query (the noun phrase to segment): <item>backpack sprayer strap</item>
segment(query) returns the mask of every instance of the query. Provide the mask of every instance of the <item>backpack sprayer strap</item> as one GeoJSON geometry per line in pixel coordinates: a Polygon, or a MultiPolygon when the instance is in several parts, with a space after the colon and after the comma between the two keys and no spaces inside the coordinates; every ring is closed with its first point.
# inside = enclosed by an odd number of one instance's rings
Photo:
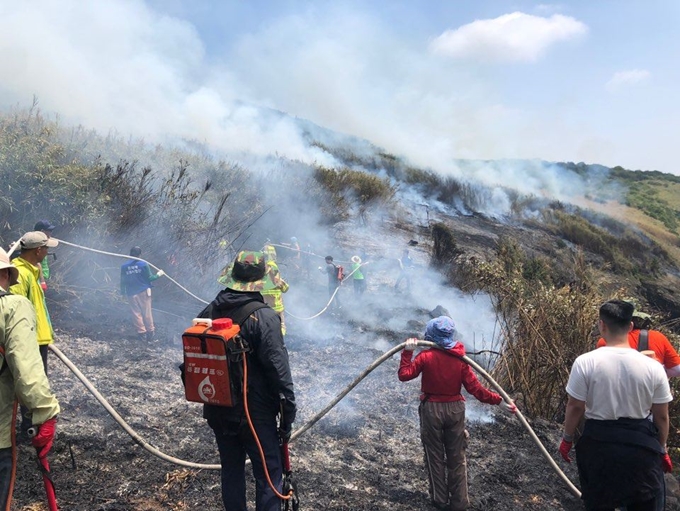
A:
{"type": "MultiPolygon", "coordinates": [[[[0,355],[2,355],[2,361],[0,364],[0,375],[2,375],[4,371],[7,367],[7,364],[5,358],[5,351],[3,346],[0,346],[0,355]]],[[[5,296],[11,294],[11,293],[4,291],[0,291],[0,298],[5,296]]]]}
{"type": "Polygon", "coordinates": [[[645,329],[641,330],[640,331],[637,350],[640,352],[645,351],[649,349],[649,331],[645,329]]]}

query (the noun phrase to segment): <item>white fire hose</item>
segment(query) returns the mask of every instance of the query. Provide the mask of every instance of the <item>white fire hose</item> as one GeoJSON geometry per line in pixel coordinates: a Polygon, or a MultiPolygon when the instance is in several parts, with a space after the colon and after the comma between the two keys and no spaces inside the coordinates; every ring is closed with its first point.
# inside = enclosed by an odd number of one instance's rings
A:
{"type": "MultiPolygon", "coordinates": [[[[68,242],[60,239],[54,238],[64,245],[70,246],[95,253],[126,259],[132,259],[133,257],[128,255],[99,250],[68,242]]],[[[305,321],[314,319],[322,315],[330,306],[340,288],[339,285],[330,298],[328,302],[321,311],[309,317],[299,317],[287,311],[285,313],[295,319],[305,321]]],[[[165,277],[189,295],[205,305],[211,303],[197,296],[180,284],[166,273],[164,273],[165,277]]],[[[351,277],[362,266],[369,263],[363,263],[347,275],[343,280],[343,282],[351,277]]],[[[157,271],[161,269],[150,262],[138,257],[133,258],[146,263],[157,271]]],[[[12,253],[19,244],[18,240],[11,248],[7,255],[12,253]]],[[[292,249],[283,245],[279,245],[268,243],[274,246],[292,249]]]]}
{"type": "MultiPolygon", "coordinates": [[[[69,359],[55,345],[49,345],[49,349],[62,361],[85,386],[116,421],[132,438],[138,444],[152,454],[164,460],[177,465],[195,469],[220,470],[221,466],[217,464],[204,464],[186,461],[166,454],[155,448],[134,431],[69,359]]],[[[401,343],[390,350],[377,359],[371,364],[336,396],[330,403],[291,435],[291,442],[303,434],[328,413],[352,390],[375,369],[405,347],[407,343],[401,343]]],[[[515,414],[549,464],[566,485],[572,494],[580,498],[581,494],[552,458],[518,408],[515,414]]],[[[460,358],[468,364],[487,380],[502,397],[507,404],[513,402],[504,390],[482,367],[466,356],[460,358]]],[[[427,341],[417,341],[418,346],[437,348],[437,344],[427,341]]]]}
{"type": "MultiPolygon", "coordinates": [[[[48,345],[53,353],[70,369],[124,430],[141,446],[154,455],[168,462],[189,468],[213,470],[220,470],[222,466],[215,464],[205,464],[190,462],[165,454],[150,444],[134,431],[69,359],[55,345],[48,345]]],[[[376,368],[406,346],[406,342],[396,346],[377,359],[362,373],[342,391],[324,408],[290,436],[293,441],[313,426],[333,408],[353,389],[376,368]]],[[[567,486],[572,494],[580,498],[581,494],[552,458],[522,414],[518,409],[515,414],[551,467],[567,486]]],[[[468,357],[464,356],[460,358],[468,364],[486,379],[497,391],[507,403],[512,403],[511,399],[501,386],[480,366],[468,357]]],[[[118,254],[94,249],[61,240],[57,240],[61,243],[85,250],[115,257],[130,259],[129,255],[118,254]]],[[[300,318],[288,313],[291,317],[301,320],[311,320],[321,315],[328,309],[339,289],[339,285],[325,307],[317,314],[308,318],[300,318]]],[[[209,303],[192,293],[166,274],[168,279],[192,297],[205,304],[209,303]]],[[[417,345],[422,347],[437,348],[437,344],[427,341],[418,341],[417,345]]],[[[12,245],[8,254],[12,253],[19,244],[19,240],[12,245]]],[[[346,276],[343,281],[347,279],[362,266],[361,265],[346,276]]],[[[151,263],[138,258],[157,270],[161,270],[151,263]]],[[[290,247],[274,245],[294,250],[290,247]]]]}

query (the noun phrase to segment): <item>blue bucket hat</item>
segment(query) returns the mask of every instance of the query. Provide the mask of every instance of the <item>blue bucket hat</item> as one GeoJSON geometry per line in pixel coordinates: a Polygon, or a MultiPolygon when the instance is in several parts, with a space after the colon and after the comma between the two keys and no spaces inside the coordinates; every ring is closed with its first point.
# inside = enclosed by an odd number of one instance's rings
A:
{"type": "Polygon", "coordinates": [[[449,349],[454,347],[457,343],[458,334],[456,330],[454,321],[449,316],[439,316],[439,317],[432,319],[427,323],[425,332],[424,339],[435,343],[442,348],[449,349]]]}

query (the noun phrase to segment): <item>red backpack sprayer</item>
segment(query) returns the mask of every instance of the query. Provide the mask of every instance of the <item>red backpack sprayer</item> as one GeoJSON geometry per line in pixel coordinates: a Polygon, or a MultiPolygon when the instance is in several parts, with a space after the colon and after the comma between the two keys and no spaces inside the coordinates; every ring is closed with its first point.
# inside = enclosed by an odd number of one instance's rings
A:
{"type": "MultiPolygon", "coordinates": [[[[182,336],[184,353],[183,376],[186,400],[204,404],[232,407],[236,403],[238,386],[234,375],[230,369],[230,363],[241,364],[243,376],[242,386],[243,392],[243,405],[248,424],[259,451],[267,481],[275,495],[284,501],[284,510],[289,511],[299,511],[299,500],[295,483],[292,478],[288,441],[281,438],[280,445],[283,464],[283,477],[282,494],[278,491],[270,476],[264,452],[250,416],[248,405],[248,372],[247,355],[250,351],[248,344],[239,334],[241,328],[229,318],[211,319],[197,318],[182,336]]],[[[279,430],[283,429],[283,412],[279,416],[279,430]]]]}

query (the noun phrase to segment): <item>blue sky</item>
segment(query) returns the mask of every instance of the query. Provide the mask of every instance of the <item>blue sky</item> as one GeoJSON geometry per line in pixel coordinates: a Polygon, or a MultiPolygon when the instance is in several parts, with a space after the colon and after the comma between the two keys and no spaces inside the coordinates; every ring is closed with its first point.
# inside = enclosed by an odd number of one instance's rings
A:
{"type": "Polygon", "coordinates": [[[29,105],[35,93],[43,110],[105,132],[112,129],[158,142],[180,136],[196,138],[225,151],[276,152],[304,160],[319,157],[308,152],[290,124],[272,119],[253,107],[264,105],[336,130],[365,138],[420,165],[454,172],[453,158],[539,158],[556,161],[582,161],[680,174],[675,147],[680,125],[680,103],[676,85],[680,77],[680,1],[580,1],[557,3],[486,1],[294,1],[132,0],[101,2],[0,0],[0,105],[29,105]]]}

